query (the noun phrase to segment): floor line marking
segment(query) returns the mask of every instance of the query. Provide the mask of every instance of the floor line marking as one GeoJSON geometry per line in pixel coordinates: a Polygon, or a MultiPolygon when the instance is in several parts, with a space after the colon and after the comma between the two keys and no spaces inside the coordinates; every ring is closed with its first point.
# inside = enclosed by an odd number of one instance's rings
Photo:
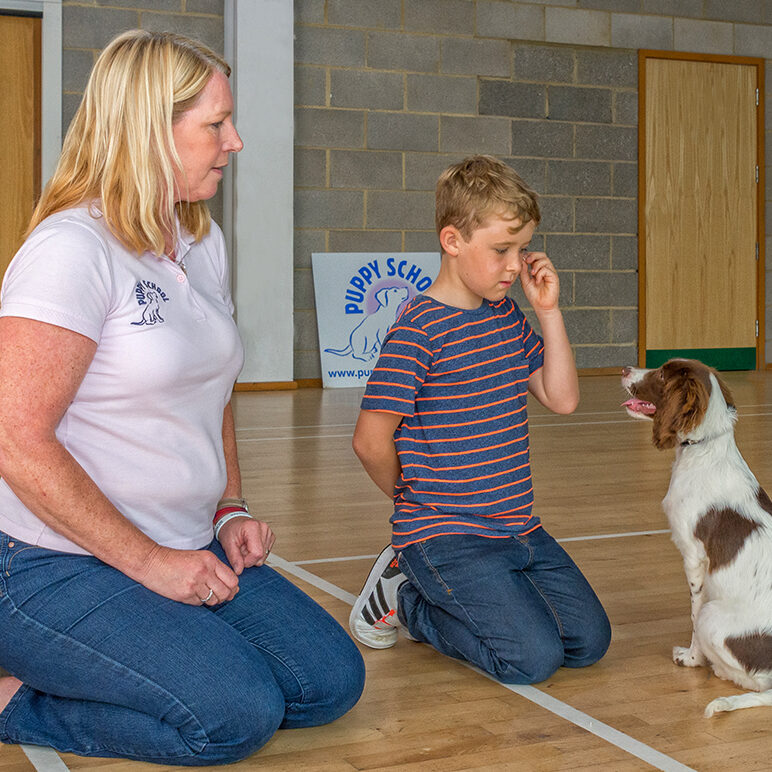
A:
{"type": "MultiPolygon", "coordinates": [[[[512,685],[502,684],[473,666],[464,663],[474,671],[484,675],[495,683],[506,688],[563,719],[593,734],[623,751],[640,759],[663,772],[697,772],[684,764],[590,716],[530,685],[512,685]]],[[[271,552],[268,561],[269,565],[279,568],[350,605],[356,600],[356,596],[271,552]]]]}
{"type": "MultiPolygon", "coordinates": [[[[237,438],[238,443],[251,442],[288,441],[307,439],[350,438],[353,433],[345,434],[328,434],[300,435],[281,437],[257,437],[237,438]]],[[[593,421],[579,422],[545,423],[539,423],[533,420],[529,422],[531,428],[568,428],[578,426],[588,426],[629,423],[635,419],[626,418],[616,420],[593,421]]]]}
{"type": "MultiPolygon", "coordinates": [[[[658,535],[669,534],[671,529],[660,529],[656,530],[638,531],[607,534],[600,534],[570,537],[556,539],[558,543],[613,539],[640,536],[658,535]]],[[[292,565],[297,566],[343,562],[368,559],[373,561],[377,556],[377,554],[365,554],[361,555],[345,556],[292,561],[292,565]]]]}
{"type": "Polygon", "coordinates": [[[236,429],[236,433],[243,432],[253,431],[284,430],[313,429],[335,428],[344,427],[355,427],[356,422],[346,422],[348,423],[331,424],[301,425],[267,426],[241,427],[236,429]]]}
{"type": "Polygon", "coordinates": [[[638,531],[611,534],[601,534],[561,538],[555,540],[560,543],[567,542],[573,542],[621,538],[637,536],[659,535],[670,533],[670,529],[660,529],[656,530],[638,531]]]}
{"type": "MultiPolygon", "coordinates": [[[[673,758],[586,714],[530,685],[517,685],[499,684],[560,717],[664,772],[697,772],[692,768],[687,766],[673,758]]],[[[476,668],[471,668],[498,684],[490,675],[476,668]]]]}
{"type": "MultiPolygon", "coordinates": [[[[530,428],[568,428],[582,426],[599,426],[631,423],[632,418],[621,418],[617,420],[583,421],[568,421],[548,423],[539,423],[538,417],[529,422],[530,428]]],[[[305,439],[350,438],[352,433],[344,434],[323,434],[277,437],[259,437],[237,438],[237,442],[241,443],[250,442],[289,441],[305,439]]],[[[762,413],[740,413],[740,418],[747,417],[763,417],[772,416],[772,412],[764,412],[762,413]]]]}
{"type": "Polygon", "coordinates": [[[293,565],[298,566],[304,565],[321,564],[340,562],[346,562],[356,560],[366,560],[364,559],[374,560],[377,556],[377,554],[364,554],[362,555],[336,557],[313,559],[293,561],[293,565]]]}
{"type": "Polygon", "coordinates": [[[20,746],[34,768],[39,772],[61,772],[70,770],[54,749],[47,747],[22,744],[20,746]]]}
{"type": "MultiPolygon", "coordinates": [[[[256,431],[267,431],[309,429],[318,429],[348,427],[355,427],[355,422],[342,423],[299,425],[269,426],[251,426],[235,428],[237,433],[242,433],[256,431]]],[[[581,411],[573,412],[570,416],[577,417],[611,415],[621,415],[621,407],[614,410],[581,411]]],[[[772,407],[772,403],[756,403],[735,406],[741,412],[747,408],[768,408],[772,407]]],[[[534,420],[554,417],[558,419],[563,417],[556,414],[537,415],[533,416],[534,420]]],[[[754,414],[747,413],[743,415],[769,415],[768,413],[754,414]]]]}
{"type": "Polygon", "coordinates": [[[317,439],[340,438],[351,438],[353,434],[349,433],[347,434],[331,435],[327,434],[295,436],[258,438],[237,438],[237,443],[254,442],[285,441],[292,441],[300,439],[317,439]]]}
{"type": "Polygon", "coordinates": [[[272,552],[269,556],[267,562],[270,566],[281,569],[342,601],[353,606],[356,596],[304,569],[284,559],[272,552]]]}

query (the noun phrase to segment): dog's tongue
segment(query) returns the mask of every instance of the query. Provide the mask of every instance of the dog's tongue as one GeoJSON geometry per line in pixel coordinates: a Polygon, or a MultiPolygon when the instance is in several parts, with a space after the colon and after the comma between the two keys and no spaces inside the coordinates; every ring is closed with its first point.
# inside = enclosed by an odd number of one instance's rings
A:
{"type": "Polygon", "coordinates": [[[625,407],[634,412],[641,413],[645,415],[652,415],[656,412],[656,408],[654,404],[633,398],[621,404],[625,407]]]}

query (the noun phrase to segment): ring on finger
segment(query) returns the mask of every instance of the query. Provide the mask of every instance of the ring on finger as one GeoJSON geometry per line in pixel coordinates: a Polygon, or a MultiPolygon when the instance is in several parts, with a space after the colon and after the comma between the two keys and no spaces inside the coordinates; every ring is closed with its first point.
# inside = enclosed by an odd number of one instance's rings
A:
{"type": "Polygon", "coordinates": [[[213,596],[213,589],[210,588],[209,594],[208,594],[206,598],[202,599],[200,599],[202,603],[207,603],[213,596]]]}

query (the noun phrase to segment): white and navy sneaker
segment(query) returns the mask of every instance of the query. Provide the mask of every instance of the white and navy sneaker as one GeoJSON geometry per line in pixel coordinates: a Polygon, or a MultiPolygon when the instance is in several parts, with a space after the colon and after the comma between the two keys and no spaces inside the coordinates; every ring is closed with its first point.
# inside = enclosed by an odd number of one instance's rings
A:
{"type": "Polygon", "coordinates": [[[397,614],[397,592],[402,583],[408,580],[399,568],[397,555],[391,546],[387,546],[380,554],[373,565],[360,593],[353,606],[349,619],[349,625],[352,635],[360,642],[372,648],[380,649],[392,647],[396,642],[398,637],[397,628],[401,626],[397,614]]]}

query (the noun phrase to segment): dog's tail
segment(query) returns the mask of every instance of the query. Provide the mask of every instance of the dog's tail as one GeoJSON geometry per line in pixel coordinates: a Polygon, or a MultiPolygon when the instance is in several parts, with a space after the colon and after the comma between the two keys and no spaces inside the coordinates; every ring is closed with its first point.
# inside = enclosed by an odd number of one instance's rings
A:
{"type": "Polygon", "coordinates": [[[760,692],[752,692],[726,697],[717,698],[710,702],[706,707],[704,716],[708,718],[718,712],[731,711],[746,708],[762,706],[772,706],[772,690],[760,692]]]}

